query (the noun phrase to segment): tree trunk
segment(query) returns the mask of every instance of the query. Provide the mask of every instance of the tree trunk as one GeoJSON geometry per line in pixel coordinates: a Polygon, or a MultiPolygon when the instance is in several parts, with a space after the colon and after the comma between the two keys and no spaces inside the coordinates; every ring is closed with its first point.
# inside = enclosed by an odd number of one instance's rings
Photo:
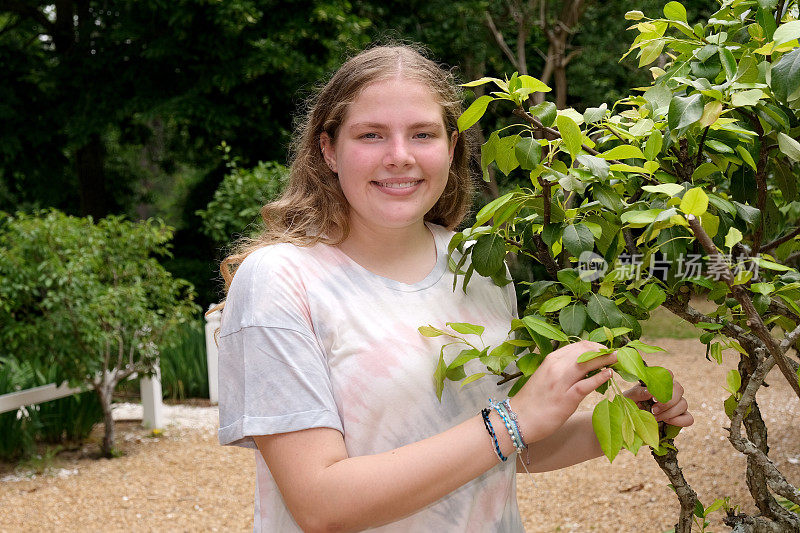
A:
{"type": "Polygon", "coordinates": [[[104,434],[101,451],[103,457],[110,458],[114,457],[115,453],[114,445],[115,437],[115,427],[113,418],[112,403],[112,394],[115,387],[104,380],[95,389],[101,404],[104,420],[104,434]]]}

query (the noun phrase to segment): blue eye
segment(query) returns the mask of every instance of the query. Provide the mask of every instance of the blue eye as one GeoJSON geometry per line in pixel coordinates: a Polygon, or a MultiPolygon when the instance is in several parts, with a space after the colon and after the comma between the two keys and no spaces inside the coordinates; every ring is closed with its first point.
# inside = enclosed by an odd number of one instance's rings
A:
{"type": "Polygon", "coordinates": [[[432,136],[432,134],[428,133],[419,133],[415,135],[417,138],[426,139],[430,139],[432,136]]]}
{"type": "Polygon", "coordinates": [[[360,138],[365,139],[374,139],[378,138],[378,134],[374,133],[375,132],[371,132],[369,133],[365,133],[360,136],[360,138]]]}

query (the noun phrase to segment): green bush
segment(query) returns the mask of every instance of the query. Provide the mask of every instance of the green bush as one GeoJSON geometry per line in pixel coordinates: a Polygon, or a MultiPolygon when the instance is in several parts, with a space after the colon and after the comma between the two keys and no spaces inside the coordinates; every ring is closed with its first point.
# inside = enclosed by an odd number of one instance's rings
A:
{"type": "Polygon", "coordinates": [[[202,321],[195,321],[180,325],[175,332],[176,340],[174,345],[162,350],[160,360],[163,397],[174,400],[180,400],[188,398],[209,398],[209,392],[207,362],[205,348],[205,335],[202,321]]]}
{"type": "MultiPolygon", "coordinates": [[[[200,210],[196,212],[203,222],[203,232],[219,245],[225,245],[231,242],[236,235],[256,233],[260,227],[259,211],[262,206],[278,196],[288,180],[288,169],[277,162],[259,162],[256,167],[249,169],[238,168],[234,159],[227,164],[232,171],[225,176],[205,210],[200,210]]],[[[223,144],[223,149],[229,148],[223,144]]]]}

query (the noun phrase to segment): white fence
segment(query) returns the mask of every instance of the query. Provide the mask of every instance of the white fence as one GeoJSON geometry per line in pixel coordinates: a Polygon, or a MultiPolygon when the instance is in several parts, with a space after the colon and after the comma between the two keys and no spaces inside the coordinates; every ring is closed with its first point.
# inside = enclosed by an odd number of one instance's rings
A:
{"type": "MultiPolygon", "coordinates": [[[[30,406],[84,392],[85,388],[73,388],[65,384],[59,384],[52,383],[41,386],[0,395],[0,413],[15,411],[23,407],[30,406]]],[[[143,426],[150,428],[163,428],[164,422],[160,368],[156,365],[156,374],[151,378],[140,378],[140,392],[143,409],[143,426]]],[[[215,405],[218,401],[218,353],[215,336],[215,332],[219,327],[221,319],[221,311],[213,311],[206,316],[205,333],[206,351],[209,385],[209,399],[215,405]]],[[[210,309],[217,305],[213,304],[210,309]]]]}
{"type": "MultiPolygon", "coordinates": [[[[217,310],[206,315],[205,335],[209,388],[209,397],[211,402],[215,404],[218,403],[218,351],[215,336],[215,331],[219,328],[221,319],[221,311],[217,310]]],[[[213,309],[218,304],[212,304],[209,309],[213,309]]]]}
{"type": "MultiPolygon", "coordinates": [[[[0,413],[15,411],[21,408],[69,396],[78,393],[83,392],[88,389],[82,387],[72,388],[65,384],[59,385],[53,383],[33,388],[0,395],[0,413]]],[[[154,429],[163,428],[164,421],[160,375],[160,368],[156,365],[156,374],[151,378],[140,378],[140,392],[143,409],[143,426],[154,429]]]]}

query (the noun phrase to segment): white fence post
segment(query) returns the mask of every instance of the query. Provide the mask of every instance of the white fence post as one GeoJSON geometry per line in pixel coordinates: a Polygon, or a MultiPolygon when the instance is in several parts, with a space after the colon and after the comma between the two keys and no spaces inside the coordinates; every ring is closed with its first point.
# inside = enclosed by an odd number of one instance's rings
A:
{"type": "Polygon", "coordinates": [[[140,393],[143,409],[143,425],[148,428],[153,429],[160,429],[164,427],[164,422],[160,366],[157,362],[155,366],[155,372],[153,376],[149,377],[142,377],[140,381],[140,393]]]}
{"type": "MultiPolygon", "coordinates": [[[[218,404],[218,351],[215,336],[215,331],[219,328],[221,321],[221,311],[217,310],[206,315],[205,335],[209,388],[209,396],[211,403],[218,404]]],[[[217,304],[212,304],[209,309],[215,308],[217,304]]]]}

